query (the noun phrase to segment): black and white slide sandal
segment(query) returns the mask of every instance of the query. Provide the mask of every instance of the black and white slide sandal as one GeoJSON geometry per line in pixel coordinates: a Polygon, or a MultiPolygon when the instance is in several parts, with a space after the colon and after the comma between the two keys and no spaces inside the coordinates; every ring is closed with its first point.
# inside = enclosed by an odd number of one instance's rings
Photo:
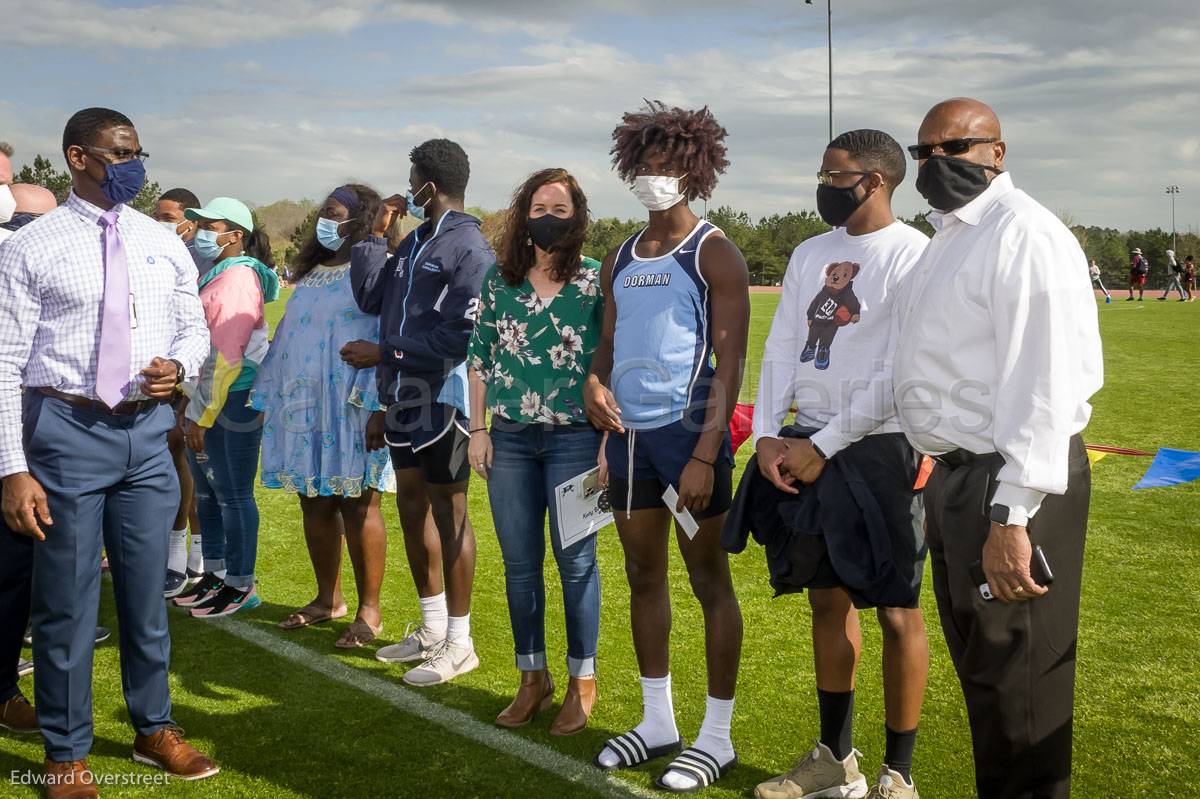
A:
{"type": "Polygon", "coordinates": [[[680,752],[685,744],[682,737],[675,742],[654,747],[648,747],[638,732],[632,730],[607,741],[594,760],[595,765],[603,770],[608,771],[635,767],[654,759],[680,752]],[[617,754],[619,761],[616,765],[608,766],[601,763],[600,756],[607,747],[617,754]]]}
{"type": "Polygon", "coordinates": [[[657,788],[673,793],[691,793],[712,785],[738,765],[738,759],[736,755],[728,763],[721,765],[710,755],[702,750],[692,747],[681,752],[664,770],[654,783],[657,788]],[[664,782],[665,775],[672,771],[678,771],[692,776],[699,781],[695,787],[688,789],[680,789],[672,788],[664,782]]]}

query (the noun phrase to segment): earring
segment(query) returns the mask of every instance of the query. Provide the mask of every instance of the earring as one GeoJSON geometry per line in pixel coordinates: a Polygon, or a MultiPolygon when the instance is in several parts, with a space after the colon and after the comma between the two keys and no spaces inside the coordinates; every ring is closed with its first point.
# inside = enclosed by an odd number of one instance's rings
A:
{"type": "Polygon", "coordinates": [[[526,242],[527,246],[532,246],[533,244],[531,237],[527,237],[527,238],[526,242]]]}

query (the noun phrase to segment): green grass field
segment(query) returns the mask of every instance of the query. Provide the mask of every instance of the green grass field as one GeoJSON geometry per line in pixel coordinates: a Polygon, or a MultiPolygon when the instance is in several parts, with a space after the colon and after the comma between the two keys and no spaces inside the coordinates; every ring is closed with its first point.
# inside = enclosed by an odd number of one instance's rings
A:
{"type": "MultiPolygon", "coordinates": [[[[557,740],[547,735],[550,713],[516,733],[485,730],[516,688],[501,564],[483,486],[473,480],[470,512],[480,544],[472,627],[483,667],[452,685],[417,692],[401,685],[398,670],[374,661],[372,649],[346,654],[331,646],[347,621],[285,634],[274,624],[315,593],[295,498],[261,491],[260,589],[265,605],[231,624],[193,620],[172,610],[172,685],[176,718],[193,741],[221,762],[223,773],[203,783],[104,788],[103,796],[278,797],[648,795],[661,761],[604,784],[586,766],[605,739],[640,720],[640,692],[630,638],[621,551],[612,527],[599,534],[604,598],[599,667],[600,696],[590,729],[573,739],[557,740]],[[444,727],[427,720],[442,707],[462,711],[444,727]],[[535,766],[550,748],[561,754],[548,771],[535,766]]],[[[1075,745],[1076,797],[1188,796],[1200,739],[1197,598],[1200,594],[1200,485],[1130,492],[1149,459],[1110,456],[1096,465],[1082,607],[1075,745]]],[[[733,734],[743,764],[707,796],[747,796],[757,782],[784,770],[818,735],[807,605],[802,597],[771,598],[761,549],[753,546],[732,562],[746,630],[733,734]]],[[[1097,397],[1088,441],[1151,450],[1161,446],[1200,450],[1200,432],[1193,405],[1200,309],[1180,303],[1118,303],[1100,307],[1108,384],[1097,397]]],[[[932,666],[913,772],[924,797],[973,796],[969,734],[961,694],[942,639],[929,580],[922,601],[929,624],[932,666]]],[[[705,693],[701,617],[676,554],[673,558],[673,671],[678,722],[686,738],[697,734],[705,693]]],[[[132,735],[121,695],[117,648],[112,641],[97,649],[95,675],[96,742],[91,763],[98,774],[152,773],[129,762],[132,735]]],[[[863,663],[858,685],[856,742],[864,771],[874,775],[884,750],[879,635],[871,616],[865,616],[863,663]]],[[[385,643],[398,639],[419,610],[403,555],[396,512],[389,506],[386,517],[393,538],[384,593],[385,643]]],[[[10,773],[41,769],[41,739],[0,737],[0,796],[33,796],[33,789],[10,784],[10,773]]],[[[565,683],[561,601],[552,564],[548,570],[548,649],[560,683],[565,683]]],[[[773,294],[754,294],[750,353],[757,359],[778,298],[773,294]]],[[[110,590],[105,590],[100,623],[116,626],[110,590]]],[[[753,397],[757,365],[751,364],[742,397],[753,397]]],[[[354,598],[348,558],[343,569],[347,601],[354,598]]]]}

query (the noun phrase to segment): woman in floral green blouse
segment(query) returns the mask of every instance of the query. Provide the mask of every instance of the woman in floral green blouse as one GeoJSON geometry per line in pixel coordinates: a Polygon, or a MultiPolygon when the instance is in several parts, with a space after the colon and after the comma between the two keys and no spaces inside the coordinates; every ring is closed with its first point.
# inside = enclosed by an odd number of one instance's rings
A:
{"type": "Polygon", "coordinates": [[[599,261],[580,257],[587,226],[587,200],[574,178],[562,168],[533,173],[515,193],[498,252],[499,263],[490,270],[483,281],[480,315],[469,348],[471,418],[478,426],[470,432],[470,465],[488,484],[489,498],[506,571],[506,588],[521,685],[514,699],[495,721],[504,728],[524,725],[553,702],[554,686],[546,664],[544,625],[545,591],[543,576],[546,515],[550,515],[551,543],[562,583],[567,627],[569,687],[550,734],[571,735],[585,728],[596,697],[595,660],[599,628],[600,592],[594,535],[565,549],[560,548],[553,488],[597,466],[603,436],[588,423],[581,392],[601,330],[603,302],[599,288],[599,261]],[[492,431],[483,426],[485,404],[492,416],[492,431]]]}

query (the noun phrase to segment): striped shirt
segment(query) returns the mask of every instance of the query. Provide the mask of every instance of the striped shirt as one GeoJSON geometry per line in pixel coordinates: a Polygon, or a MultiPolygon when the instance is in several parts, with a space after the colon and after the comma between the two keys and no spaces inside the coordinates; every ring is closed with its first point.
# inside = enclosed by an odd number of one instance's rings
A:
{"type": "MultiPolygon", "coordinates": [[[[27,470],[22,441],[22,387],[50,387],[66,393],[94,398],[104,283],[101,209],[71,193],[65,204],[25,226],[0,245],[0,391],[0,477],[27,470]]],[[[129,272],[131,312],[131,380],[156,357],[179,359],[188,374],[195,373],[209,351],[209,338],[196,288],[197,268],[183,243],[153,219],[120,204],[118,224],[129,272]]],[[[135,387],[126,399],[144,398],[135,387]]]]}

